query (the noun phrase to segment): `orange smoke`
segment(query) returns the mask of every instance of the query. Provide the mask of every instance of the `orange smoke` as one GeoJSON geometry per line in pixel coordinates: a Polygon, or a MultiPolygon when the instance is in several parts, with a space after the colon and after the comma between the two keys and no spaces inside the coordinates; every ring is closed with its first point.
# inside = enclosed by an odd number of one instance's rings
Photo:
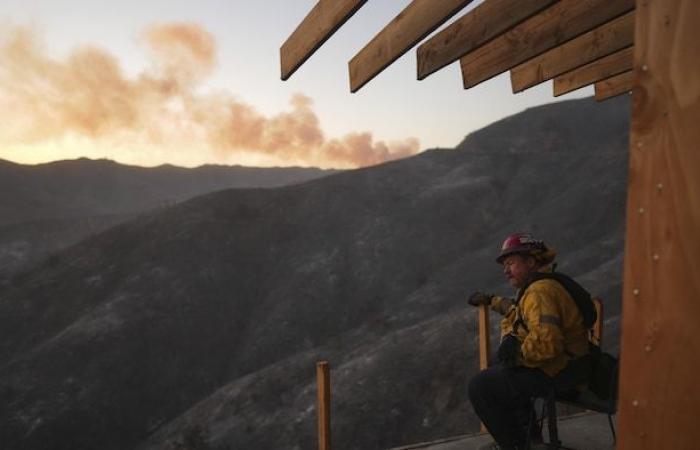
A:
{"type": "Polygon", "coordinates": [[[375,142],[370,132],[351,133],[341,138],[329,139],[325,137],[309,97],[299,94],[292,97],[290,110],[271,117],[263,115],[252,106],[237,100],[232,94],[202,95],[197,90],[216,67],[216,42],[211,34],[195,24],[162,24],[149,27],[142,35],[148,48],[151,63],[148,69],[135,78],[125,76],[118,61],[105,50],[88,46],[76,49],[64,60],[59,61],[48,56],[35,32],[18,26],[0,35],[0,144],[31,144],[61,139],[71,135],[86,137],[98,144],[103,139],[114,140],[137,147],[145,143],[166,148],[174,143],[204,143],[215,154],[224,159],[231,155],[248,153],[269,156],[281,162],[340,167],[366,166],[415,154],[420,147],[416,138],[396,143],[375,142]]]}
{"type": "Polygon", "coordinates": [[[165,24],[148,27],[144,34],[147,43],[151,51],[151,56],[156,66],[156,71],[162,78],[170,80],[180,86],[187,86],[199,82],[213,71],[216,61],[216,45],[212,35],[198,26],[190,24],[165,24]]]}

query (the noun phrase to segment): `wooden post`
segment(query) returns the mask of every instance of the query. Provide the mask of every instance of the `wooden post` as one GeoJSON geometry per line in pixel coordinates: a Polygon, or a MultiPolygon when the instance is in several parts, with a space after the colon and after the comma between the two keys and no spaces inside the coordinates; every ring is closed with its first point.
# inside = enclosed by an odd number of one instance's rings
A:
{"type": "Polygon", "coordinates": [[[331,450],[330,411],[331,400],[330,381],[330,372],[329,363],[325,361],[317,362],[316,370],[317,374],[318,394],[317,401],[318,431],[319,450],[331,450]]]}
{"type": "Polygon", "coordinates": [[[597,315],[597,319],[593,327],[593,331],[592,338],[593,342],[600,347],[602,347],[602,330],[604,318],[604,312],[603,305],[600,299],[596,298],[593,300],[597,315]]]}
{"type": "Polygon", "coordinates": [[[479,366],[481,371],[489,367],[490,342],[489,311],[489,307],[484,305],[479,307],[479,366]]]}
{"type": "MultiPolygon", "coordinates": [[[[481,305],[479,308],[478,318],[479,328],[479,366],[480,370],[484,370],[489,367],[490,341],[489,310],[489,306],[485,305],[481,305]]],[[[480,428],[483,433],[487,431],[483,423],[482,422],[480,428]]]]}
{"type": "Polygon", "coordinates": [[[685,449],[699,448],[700,436],[698,422],[700,354],[698,319],[700,313],[700,108],[700,2],[696,0],[638,0],[634,60],[636,82],[634,87],[629,156],[629,166],[625,247],[619,406],[618,417],[618,450],[685,449]]]}

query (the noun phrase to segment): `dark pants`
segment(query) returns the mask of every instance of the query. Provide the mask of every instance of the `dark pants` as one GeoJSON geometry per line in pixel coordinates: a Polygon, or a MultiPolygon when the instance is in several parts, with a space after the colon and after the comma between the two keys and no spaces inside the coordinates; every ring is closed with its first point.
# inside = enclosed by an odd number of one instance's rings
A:
{"type": "Polygon", "coordinates": [[[528,433],[532,432],[527,426],[533,409],[532,398],[538,396],[543,396],[550,392],[553,383],[553,379],[540,370],[523,367],[510,367],[494,366],[482,371],[473,378],[469,384],[469,395],[473,408],[492,436],[501,447],[507,448],[524,447],[528,433]]]}

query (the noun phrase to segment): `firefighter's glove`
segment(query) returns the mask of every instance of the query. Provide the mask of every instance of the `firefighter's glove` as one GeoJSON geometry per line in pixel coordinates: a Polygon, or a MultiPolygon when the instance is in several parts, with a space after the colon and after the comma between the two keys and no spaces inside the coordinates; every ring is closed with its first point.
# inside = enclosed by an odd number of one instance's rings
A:
{"type": "Polygon", "coordinates": [[[521,351],[521,344],[517,336],[508,333],[501,341],[498,351],[498,359],[505,367],[512,367],[516,365],[521,351]]]}
{"type": "Polygon", "coordinates": [[[472,294],[469,298],[468,303],[473,306],[482,306],[480,305],[489,306],[491,303],[492,299],[494,296],[490,294],[486,294],[478,291],[472,294]]]}

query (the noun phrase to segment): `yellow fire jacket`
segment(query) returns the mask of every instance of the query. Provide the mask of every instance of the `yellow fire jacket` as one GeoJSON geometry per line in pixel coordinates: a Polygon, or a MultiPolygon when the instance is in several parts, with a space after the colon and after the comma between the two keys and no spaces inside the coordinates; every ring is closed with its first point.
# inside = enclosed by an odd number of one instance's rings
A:
{"type": "Polygon", "coordinates": [[[513,300],[500,297],[494,297],[491,304],[492,309],[506,315],[501,322],[501,338],[513,332],[521,342],[522,357],[519,363],[527,367],[539,368],[552,377],[559,373],[567,364],[570,359],[585,355],[588,351],[588,333],[583,324],[583,319],[575,302],[561,284],[551,279],[543,279],[534,282],[528,286],[517,305],[513,300]],[[517,324],[519,317],[524,325],[517,324]]]}

